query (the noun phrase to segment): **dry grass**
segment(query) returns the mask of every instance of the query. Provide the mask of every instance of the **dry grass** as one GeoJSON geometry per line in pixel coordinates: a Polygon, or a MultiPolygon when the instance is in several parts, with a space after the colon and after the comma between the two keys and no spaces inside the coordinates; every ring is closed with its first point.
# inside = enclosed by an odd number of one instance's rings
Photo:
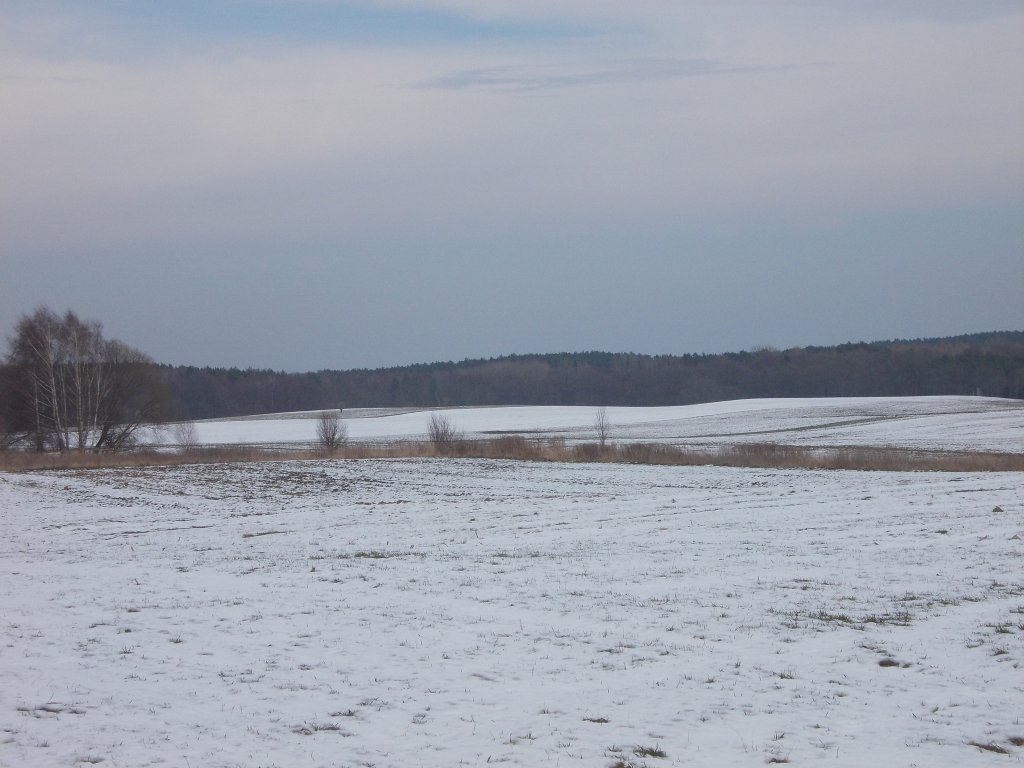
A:
{"type": "Polygon", "coordinates": [[[893,448],[854,447],[814,448],[765,443],[725,446],[718,450],[694,450],[672,446],[639,443],[613,447],[597,459],[635,463],[681,465],[711,465],[741,467],[839,470],[984,472],[989,471],[1024,471],[1024,454],[921,451],[893,448]]]}
{"type": "MultiPolygon", "coordinates": [[[[922,451],[893,448],[850,447],[814,448],[763,443],[726,446],[716,449],[690,448],[648,443],[631,443],[602,446],[598,443],[567,444],[564,440],[527,438],[521,435],[507,435],[487,440],[455,439],[448,442],[420,441],[374,443],[349,443],[328,455],[334,459],[420,458],[424,457],[477,458],[554,462],[599,462],[683,466],[715,466],[836,470],[977,472],[1000,471],[1024,471],[1024,454],[922,451]]],[[[323,459],[324,452],[314,449],[279,449],[239,446],[198,448],[185,452],[142,450],[115,452],[69,452],[60,454],[19,451],[0,451],[0,470],[21,471],[274,461],[323,459]]]]}
{"type": "Polygon", "coordinates": [[[26,451],[10,451],[0,453],[0,469],[8,471],[28,471],[58,469],[87,469],[217,463],[238,463],[313,458],[319,455],[311,450],[275,450],[252,447],[201,447],[184,452],[175,452],[151,450],[138,450],[111,452],[73,451],[62,453],[42,453],[26,451]]]}
{"type": "Polygon", "coordinates": [[[667,753],[658,746],[652,747],[648,746],[639,745],[634,748],[634,754],[641,757],[648,757],[663,758],[667,757],[667,753]]]}
{"type": "Polygon", "coordinates": [[[968,741],[967,745],[976,747],[981,750],[999,754],[1009,754],[1009,750],[993,742],[987,743],[972,741],[968,741]]]}

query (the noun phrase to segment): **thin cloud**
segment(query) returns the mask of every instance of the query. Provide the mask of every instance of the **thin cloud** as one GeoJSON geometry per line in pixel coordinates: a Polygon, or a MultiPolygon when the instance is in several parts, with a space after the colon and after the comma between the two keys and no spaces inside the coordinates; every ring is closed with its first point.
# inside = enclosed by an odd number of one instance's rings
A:
{"type": "Polygon", "coordinates": [[[566,67],[558,68],[530,65],[511,65],[461,70],[416,83],[417,88],[429,90],[458,90],[533,91],[659,80],[668,80],[720,75],[758,73],[788,69],[792,67],[764,67],[732,64],[706,59],[645,58],[624,60],[600,67],[570,71],[566,67]]]}

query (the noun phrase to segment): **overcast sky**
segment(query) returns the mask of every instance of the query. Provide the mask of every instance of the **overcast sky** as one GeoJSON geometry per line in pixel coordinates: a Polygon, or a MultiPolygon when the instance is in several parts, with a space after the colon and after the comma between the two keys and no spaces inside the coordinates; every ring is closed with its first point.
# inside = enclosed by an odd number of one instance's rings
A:
{"type": "Polygon", "coordinates": [[[164,362],[299,370],[380,366],[532,352],[595,350],[677,354],[1024,329],[1024,3],[1018,0],[282,0],[13,0],[0,4],[0,335],[8,336],[17,317],[42,304],[102,321],[107,331],[164,362]]]}

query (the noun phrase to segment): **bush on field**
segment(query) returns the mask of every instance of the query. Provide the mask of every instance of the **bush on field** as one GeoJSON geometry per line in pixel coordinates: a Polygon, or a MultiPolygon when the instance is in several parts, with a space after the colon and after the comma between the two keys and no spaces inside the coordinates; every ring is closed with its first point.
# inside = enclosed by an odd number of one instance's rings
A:
{"type": "Polygon", "coordinates": [[[427,427],[428,440],[438,452],[445,454],[455,453],[458,443],[462,442],[462,436],[452,421],[447,415],[435,412],[431,414],[427,427]]]}

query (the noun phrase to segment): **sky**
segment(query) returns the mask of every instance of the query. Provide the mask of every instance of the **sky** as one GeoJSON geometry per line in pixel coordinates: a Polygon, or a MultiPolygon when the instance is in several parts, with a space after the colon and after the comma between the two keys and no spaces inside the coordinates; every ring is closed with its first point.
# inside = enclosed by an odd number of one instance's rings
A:
{"type": "Polygon", "coordinates": [[[13,0],[0,5],[0,335],[8,338],[18,317],[43,304],[103,322],[105,331],[165,363],[303,370],[386,366],[523,353],[595,350],[682,354],[1024,329],[1024,4],[1018,0],[375,0],[13,0]]]}

